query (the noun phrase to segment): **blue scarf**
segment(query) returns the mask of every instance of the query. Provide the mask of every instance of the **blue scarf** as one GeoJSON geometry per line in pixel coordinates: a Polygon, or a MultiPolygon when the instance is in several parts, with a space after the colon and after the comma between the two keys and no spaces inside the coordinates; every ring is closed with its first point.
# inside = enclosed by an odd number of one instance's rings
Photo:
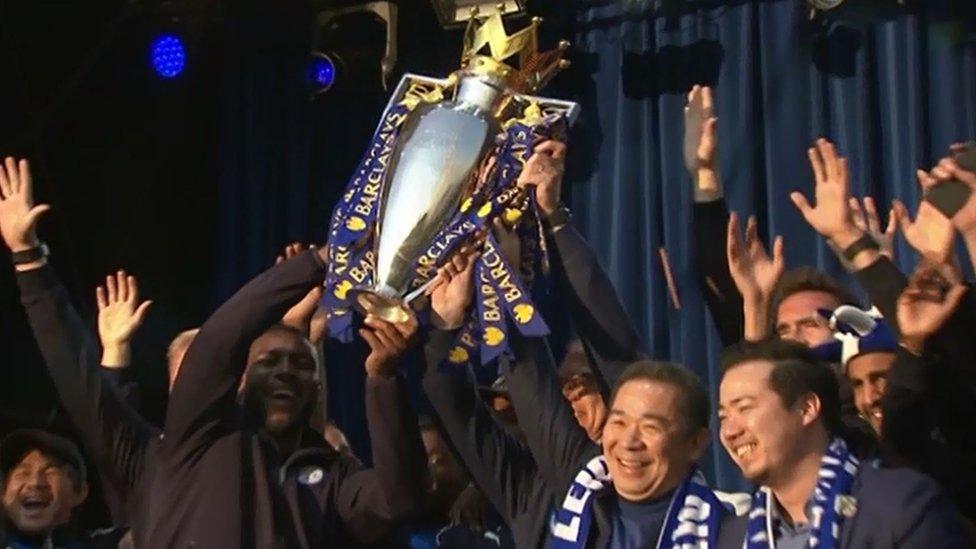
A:
{"type": "MultiPolygon", "coordinates": [[[[721,521],[726,512],[726,508],[709,487],[700,470],[695,469],[675,491],[663,524],[657,547],[685,547],[714,546],[717,541],[721,521]]],[[[586,544],[592,519],[592,506],[595,493],[613,487],[605,458],[598,456],[587,463],[574,480],[560,508],[556,509],[550,525],[550,549],[583,548],[586,544]]]]}
{"type": "MultiPolygon", "coordinates": [[[[822,459],[817,482],[812,499],[811,520],[813,526],[809,540],[809,547],[814,548],[834,549],[840,546],[840,535],[843,521],[856,512],[856,501],[849,495],[859,468],[859,461],[850,453],[845,442],[839,438],[835,438],[828,447],[822,459]]],[[[770,490],[763,486],[755,494],[750,512],[745,545],[746,549],[773,549],[775,545],[774,523],[772,519],[770,490]]]]}

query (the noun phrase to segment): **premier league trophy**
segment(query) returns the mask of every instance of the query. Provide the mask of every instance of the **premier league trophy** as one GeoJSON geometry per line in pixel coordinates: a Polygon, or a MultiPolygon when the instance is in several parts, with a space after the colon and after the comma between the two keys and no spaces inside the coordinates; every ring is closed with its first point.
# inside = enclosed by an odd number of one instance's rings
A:
{"type": "Polygon", "coordinates": [[[516,179],[538,141],[562,135],[578,113],[577,104],[528,95],[543,86],[557,71],[568,66],[561,58],[568,42],[548,52],[537,52],[537,17],[526,28],[508,36],[499,14],[483,19],[472,17],[466,30],[460,70],[445,79],[406,74],[394,92],[365,155],[332,216],[329,235],[330,262],[324,300],[331,311],[330,332],[341,339],[351,333],[350,307],[395,322],[405,320],[409,303],[430,285],[438,267],[461,245],[501,215],[510,226],[517,223],[524,250],[522,264],[513,268],[499,252],[493,237],[488,234],[476,271],[478,281],[477,314],[470,319],[448,361],[459,364],[469,362],[474,350],[480,347],[482,363],[506,351],[506,335],[510,320],[524,335],[548,334],[548,328],[533,307],[520,272],[524,274],[545,263],[544,241],[532,194],[516,187],[516,179]],[[505,63],[517,56],[518,68],[505,63]]]}

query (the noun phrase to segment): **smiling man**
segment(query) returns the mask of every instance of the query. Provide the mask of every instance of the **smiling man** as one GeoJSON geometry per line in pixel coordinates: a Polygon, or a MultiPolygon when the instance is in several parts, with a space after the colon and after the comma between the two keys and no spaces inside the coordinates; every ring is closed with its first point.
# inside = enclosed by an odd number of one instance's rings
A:
{"type": "MultiPolygon", "coordinates": [[[[561,494],[551,523],[549,541],[552,547],[667,547],[689,543],[711,547],[720,546],[720,529],[729,516],[722,503],[707,485],[696,464],[710,441],[708,426],[709,409],[707,392],[693,373],[678,365],[653,361],[639,361],[626,368],[615,385],[599,449],[593,447],[585,431],[575,422],[567,405],[561,410],[538,410],[524,428],[530,446],[542,470],[548,471],[556,493],[561,494]]],[[[531,364],[549,353],[543,343],[525,339],[516,345],[517,368],[534,369],[533,377],[556,390],[549,364],[531,364]]],[[[537,389],[524,382],[512,390],[517,405],[527,409],[529,393],[537,389]]]]}
{"type": "Polygon", "coordinates": [[[753,497],[752,511],[727,528],[750,548],[778,546],[799,547],[920,547],[934,542],[940,547],[970,547],[972,542],[959,515],[937,484],[926,476],[907,469],[879,469],[854,457],[838,434],[841,424],[837,380],[833,373],[819,364],[809,350],[797,343],[776,340],[757,343],[744,343],[725,350],[719,404],[720,436],[723,445],[746,478],[761,487],[753,497]]]}
{"type": "Polygon", "coordinates": [[[102,532],[97,536],[91,537],[79,533],[72,523],[73,512],[85,501],[88,493],[85,464],[77,447],[67,439],[40,430],[22,429],[13,432],[0,443],[0,470],[3,486],[3,509],[6,520],[0,536],[0,546],[21,549],[47,547],[111,547],[118,543],[120,532],[102,532]]]}

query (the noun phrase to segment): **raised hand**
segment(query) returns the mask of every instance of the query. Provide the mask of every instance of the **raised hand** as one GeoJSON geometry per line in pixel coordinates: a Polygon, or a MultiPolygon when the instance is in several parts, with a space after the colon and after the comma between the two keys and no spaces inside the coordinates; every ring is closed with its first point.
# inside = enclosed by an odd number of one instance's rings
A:
{"type": "Polygon", "coordinates": [[[359,330],[359,334],[367,343],[371,349],[371,353],[366,357],[365,366],[367,376],[372,377],[393,375],[400,357],[411,346],[418,329],[418,322],[415,315],[411,312],[407,320],[399,323],[391,323],[369,314],[365,320],[366,327],[359,330]]]}
{"type": "Polygon", "coordinates": [[[11,157],[7,157],[3,166],[0,166],[0,234],[11,253],[30,249],[39,245],[36,230],[37,221],[43,213],[49,210],[50,206],[46,204],[34,205],[31,173],[27,160],[22,159],[18,161],[11,157]]]}
{"type": "Polygon", "coordinates": [[[684,110],[685,121],[684,126],[684,163],[694,183],[694,197],[696,202],[710,201],[721,197],[722,191],[716,165],[718,139],[717,138],[717,119],[714,115],[714,107],[711,87],[695,85],[688,96],[688,101],[684,110]]]}
{"type": "Polygon", "coordinates": [[[747,222],[745,240],[740,233],[738,215],[732,211],[729,220],[727,238],[727,255],[731,276],[743,298],[744,316],[745,323],[744,334],[746,339],[754,341],[764,338],[768,330],[767,317],[775,288],[785,269],[784,244],[782,237],[778,236],[774,241],[772,258],[768,255],[757,235],[756,219],[752,215],[747,222]]]}
{"type": "Polygon", "coordinates": [[[541,212],[545,215],[550,214],[559,207],[560,201],[562,180],[565,169],[565,160],[566,144],[556,140],[545,140],[535,146],[532,155],[526,163],[517,181],[519,187],[534,185],[536,201],[541,212]]]}
{"type": "Polygon", "coordinates": [[[956,180],[965,184],[973,191],[970,195],[968,200],[952,219],[953,224],[959,232],[964,235],[976,233],[976,173],[965,170],[951,157],[947,157],[940,160],[939,164],[933,168],[929,175],[938,182],[956,180]]]}
{"type": "Polygon", "coordinates": [[[862,232],[868,234],[879,244],[879,253],[890,260],[894,260],[894,238],[898,228],[898,218],[893,207],[889,213],[887,226],[882,230],[879,216],[874,199],[869,196],[863,199],[863,208],[860,201],[854,197],[849,198],[849,205],[852,212],[854,225],[862,232]]]}
{"type": "Polygon", "coordinates": [[[459,328],[463,323],[466,313],[474,298],[474,266],[481,253],[473,246],[468,245],[461,248],[439,271],[437,275],[441,280],[434,285],[430,291],[431,309],[432,307],[431,321],[435,328],[446,330],[459,328]]]}
{"type": "Polygon", "coordinates": [[[816,205],[812,206],[801,192],[792,192],[790,197],[809,225],[824,237],[829,239],[842,251],[859,239],[863,234],[854,224],[850,206],[850,191],[848,167],[846,159],[838,154],[833,144],[822,137],[807,151],[815,179],[815,194],[816,205]]]}
{"type": "Polygon", "coordinates": [[[951,264],[938,265],[923,261],[919,266],[897,302],[897,315],[903,346],[916,355],[921,355],[924,351],[925,342],[941,328],[957,308],[967,289],[958,272],[951,264]]]}
{"type": "Polygon", "coordinates": [[[745,299],[770,298],[785,269],[783,237],[779,236],[774,240],[772,257],[770,257],[757,235],[757,223],[754,216],[750,216],[747,222],[744,240],[739,230],[737,213],[732,212],[729,219],[727,241],[727,254],[730,271],[738,289],[745,299]]]}
{"type": "MultiPolygon", "coordinates": [[[[914,222],[905,206],[901,201],[894,201],[894,210],[899,219],[904,237],[909,244],[928,261],[937,264],[945,263],[951,254],[955,231],[952,221],[940,212],[935,206],[923,199],[919,205],[917,215],[914,222]]],[[[938,183],[937,179],[923,170],[917,170],[917,176],[922,189],[926,191],[938,183]]]]}
{"type": "MultiPolygon", "coordinates": [[[[327,316],[324,312],[319,315],[322,322],[317,322],[313,331],[313,317],[317,315],[324,289],[320,286],[315,286],[302,299],[288,310],[282,318],[281,323],[299,330],[306,334],[313,343],[317,343],[324,338],[327,316]]],[[[275,264],[279,264],[298,255],[307,250],[309,246],[296,242],[286,246],[281,255],[277,256],[275,264]]]]}
{"type": "Polygon", "coordinates": [[[105,285],[96,287],[96,300],[98,308],[98,331],[103,350],[102,365],[108,367],[126,367],[131,361],[131,340],[134,333],[143,323],[148,309],[152,301],[140,301],[137,278],[129,275],[123,270],[119,270],[115,275],[107,275],[105,285]]]}

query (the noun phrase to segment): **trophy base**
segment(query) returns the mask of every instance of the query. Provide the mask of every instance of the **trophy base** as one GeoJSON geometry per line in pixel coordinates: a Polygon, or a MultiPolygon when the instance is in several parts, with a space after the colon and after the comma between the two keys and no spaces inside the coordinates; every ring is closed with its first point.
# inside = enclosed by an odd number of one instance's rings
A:
{"type": "Polygon", "coordinates": [[[365,315],[370,314],[392,323],[399,323],[407,321],[411,315],[401,299],[388,297],[368,289],[351,289],[352,296],[351,300],[356,310],[365,315]]]}

